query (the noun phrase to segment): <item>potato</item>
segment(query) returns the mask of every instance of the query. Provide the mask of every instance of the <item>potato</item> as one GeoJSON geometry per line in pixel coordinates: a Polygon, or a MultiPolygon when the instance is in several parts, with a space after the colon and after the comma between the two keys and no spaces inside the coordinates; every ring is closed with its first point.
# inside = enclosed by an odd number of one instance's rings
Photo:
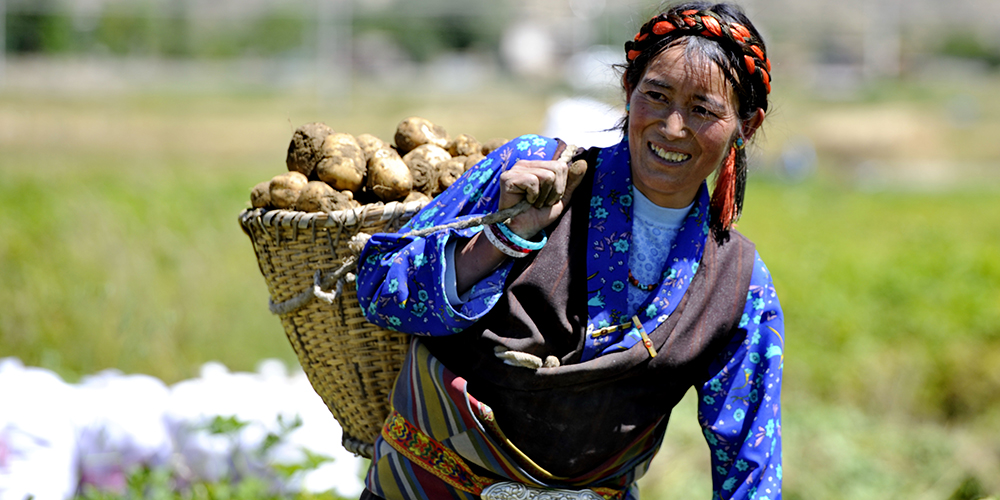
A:
{"type": "Polygon", "coordinates": [[[465,171],[466,157],[460,156],[441,162],[438,166],[439,174],[438,183],[438,187],[434,194],[438,194],[446,189],[454,183],[465,171]]]}
{"type": "Polygon", "coordinates": [[[494,150],[500,147],[509,142],[507,139],[501,138],[493,138],[482,144],[481,152],[484,156],[487,155],[494,150]]]}
{"type": "Polygon", "coordinates": [[[417,201],[428,203],[433,199],[430,196],[424,193],[417,191],[412,191],[402,202],[407,203],[417,201]]]}
{"type": "Polygon", "coordinates": [[[323,123],[315,122],[303,125],[295,130],[289,145],[286,157],[286,166],[289,171],[297,171],[308,177],[312,174],[316,165],[322,157],[321,149],[325,138],[334,131],[323,123]]]}
{"type": "Polygon", "coordinates": [[[321,181],[310,181],[301,191],[295,206],[295,209],[306,212],[328,212],[353,208],[358,205],[353,199],[353,193],[350,191],[337,191],[325,182],[321,181]]]}
{"type": "Polygon", "coordinates": [[[409,168],[393,149],[382,149],[375,152],[368,170],[368,189],[381,200],[385,202],[399,200],[407,196],[413,188],[413,179],[409,168]]]}
{"type": "Polygon", "coordinates": [[[420,191],[433,196],[438,187],[438,179],[440,175],[438,164],[451,158],[447,151],[440,147],[432,144],[424,144],[407,153],[402,159],[409,168],[413,179],[413,185],[412,189],[420,191]]]}
{"type": "Polygon", "coordinates": [[[476,153],[480,153],[482,146],[473,136],[466,134],[460,134],[448,143],[446,148],[453,157],[458,156],[467,156],[476,153]]]}
{"type": "Polygon", "coordinates": [[[254,208],[265,208],[270,205],[270,181],[262,181],[252,188],[250,196],[251,206],[254,208]]]}
{"type": "Polygon", "coordinates": [[[330,185],[322,181],[309,181],[306,185],[300,192],[294,207],[297,210],[307,212],[321,211],[322,200],[336,192],[330,185]]]}
{"type": "Polygon", "coordinates": [[[271,203],[274,207],[282,209],[288,209],[294,207],[301,191],[305,187],[308,182],[307,176],[297,171],[291,171],[276,176],[269,182],[269,192],[271,203]]]}
{"type": "Polygon", "coordinates": [[[356,139],[365,156],[365,161],[370,162],[375,151],[383,149],[389,148],[389,145],[374,135],[365,133],[357,136],[356,139]]]}
{"type": "Polygon", "coordinates": [[[346,190],[355,191],[361,188],[367,168],[367,163],[360,145],[352,135],[344,133],[332,133],[323,141],[322,150],[322,158],[316,166],[317,177],[337,190],[346,190]]]}
{"type": "Polygon", "coordinates": [[[448,145],[449,139],[448,135],[444,128],[434,124],[428,120],[418,117],[410,117],[402,121],[397,127],[394,139],[397,149],[402,156],[418,147],[425,144],[432,144],[442,148],[448,145]]]}
{"type": "Polygon", "coordinates": [[[467,155],[465,165],[464,167],[465,171],[468,171],[485,158],[485,156],[479,153],[475,153],[468,156],[467,155]]]}

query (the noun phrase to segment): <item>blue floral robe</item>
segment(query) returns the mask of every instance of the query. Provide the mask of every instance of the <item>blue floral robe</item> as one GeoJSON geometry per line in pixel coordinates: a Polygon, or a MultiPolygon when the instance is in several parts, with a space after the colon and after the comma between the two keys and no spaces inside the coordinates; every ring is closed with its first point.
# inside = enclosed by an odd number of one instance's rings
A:
{"type": "MultiPolygon", "coordinates": [[[[499,299],[512,265],[512,258],[470,289],[464,302],[453,307],[447,298],[445,281],[448,271],[444,251],[450,239],[473,237],[482,227],[444,230],[422,238],[402,237],[402,233],[497,211],[499,174],[521,159],[552,159],[558,144],[556,140],[527,134],[496,150],[458,180],[396,234],[375,234],[362,253],[358,273],[358,298],[370,321],[385,327],[420,336],[443,336],[463,331],[489,312],[499,299]]],[[[714,498],[772,500],[782,497],[780,392],[783,357],[783,319],[769,271],[756,253],[744,312],[736,334],[712,365],[706,382],[698,388],[698,418],[711,454],[714,498]]],[[[588,233],[592,254],[588,263],[588,332],[625,322],[628,253],[631,240],[632,185],[630,178],[627,140],[601,151],[597,160],[588,233]]],[[[706,241],[710,238],[707,224],[708,190],[703,184],[694,205],[676,237],[663,272],[663,281],[636,316],[650,333],[673,311],[697,270],[706,241]]],[[[633,328],[600,337],[586,336],[583,360],[629,348],[641,340],[638,330],[633,328]]]]}

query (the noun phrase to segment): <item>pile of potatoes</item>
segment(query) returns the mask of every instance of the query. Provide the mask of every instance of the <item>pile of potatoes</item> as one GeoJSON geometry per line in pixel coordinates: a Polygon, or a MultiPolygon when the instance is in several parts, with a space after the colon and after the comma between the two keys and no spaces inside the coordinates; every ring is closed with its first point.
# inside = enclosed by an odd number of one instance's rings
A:
{"type": "Polygon", "coordinates": [[[296,210],[306,212],[326,212],[353,208],[364,204],[395,201],[428,201],[448,187],[463,173],[484,158],[489,152],[505,143],[506,139],[494,139],[482,144],[470,135],[464,134],[451,138],[443,128],[423,118],[409,117],[397,126],[393,146],[370,134],[353,135],[335,131],[323,123],[309,123],[296,128],[289,145],[286,158],[287,172],[256,185],[251,191],[250,204],[256,208],[296,210]]]}

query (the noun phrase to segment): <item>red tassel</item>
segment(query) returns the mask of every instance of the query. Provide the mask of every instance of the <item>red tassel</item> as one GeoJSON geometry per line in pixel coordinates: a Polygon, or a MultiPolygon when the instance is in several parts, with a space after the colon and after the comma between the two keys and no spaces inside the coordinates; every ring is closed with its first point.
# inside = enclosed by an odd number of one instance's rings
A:
{"type": "Polygon", "coordinates": [[[720,169],[716,179],[716,184],[710,203],[713,213],[718,214],[719,218],[719,225],[725,230],[730,230],[735,217],[735,160],[736,150],[733,146],[720,169]]]}

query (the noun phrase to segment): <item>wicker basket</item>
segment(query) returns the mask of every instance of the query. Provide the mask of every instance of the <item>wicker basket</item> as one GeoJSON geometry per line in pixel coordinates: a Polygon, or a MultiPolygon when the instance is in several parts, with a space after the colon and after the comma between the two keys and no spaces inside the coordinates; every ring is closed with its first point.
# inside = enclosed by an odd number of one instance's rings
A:
{"type": "Polygon", "coordinates": [[[408,340],[404,334],[380,328],[367,322],[358,303],[353,280],[341,284],[343,288],[337,299],[331,303],[313,298],[311,292],[321,276],[328,276],[356,253],[348,246],[352,236],[360,232],[369,233],[396,231],[424,205],[418,202],[405,204],[393,202],[385,205],[375,204],[354,209],[328,213],[310,213],[281,210],[244,210],[239,217],[240,224],[252,242],[260,270],[264,277],[270,293],[272,312],[279,314],[286,334],[310,382],[343,429],[343,446],[353,453],[371,458],[375,440],[389,411],[389,395],[404,358],[408,340]]]}

